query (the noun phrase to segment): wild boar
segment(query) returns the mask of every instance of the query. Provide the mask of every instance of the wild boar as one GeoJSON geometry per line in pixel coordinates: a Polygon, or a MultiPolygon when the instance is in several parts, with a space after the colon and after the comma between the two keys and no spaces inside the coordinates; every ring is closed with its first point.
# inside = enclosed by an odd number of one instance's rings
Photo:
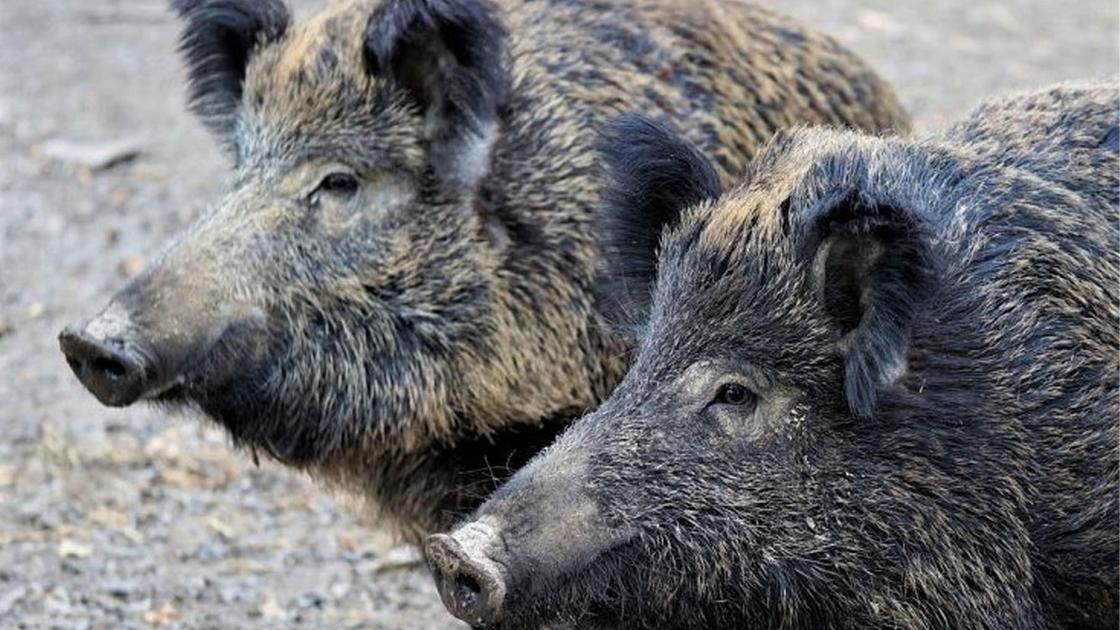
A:
{"type": "Polygon", "coordinates": [[[906,129],[906,118],[890,90],[860,61],[828,39],[780,16],[733,2],[657,0],[561,0],[546,2],[463,0],[337,1],[298,24],[279,0],[177,0],[193,109],[227,150],[235,165],[231,191],[87,323],[61,333],[61,347],[83,384],[108,406],[148,401],[196,408],[228,429],[235,442],[368,498],[370,506],[411,540],[448,525],[580,414],[602,400],[626,367],[628,347],[596,316],[592,291],[598,257],[590,227],[602,176],[593,149],[596,121],[629,107],[689,122],[690,135],[728,178],[741,171],[758,146],[779,126],[820,123],[879,131],[906,129]]]}
{"type": "Polygon", "coordinates": [[[721,197],[716,173],[699,152],[663,126],[631,116],[613,126],[603,147],[615,179],[604,194],[614,226],[631,225],[627,241],[606,233],[606,266],[621,279],[622,328],[637,337],[635,363],[610,398],[510,479],[460,527],[427,540],[427,554],[449,611],[483,627],[1048,629],[1118,627],[1120,336],[1118,90],[1111,87],[1065,87],[994,101],[942,134],[918,141],[809,129],[780,134],[762,150],[742,183],[721,197]]]}

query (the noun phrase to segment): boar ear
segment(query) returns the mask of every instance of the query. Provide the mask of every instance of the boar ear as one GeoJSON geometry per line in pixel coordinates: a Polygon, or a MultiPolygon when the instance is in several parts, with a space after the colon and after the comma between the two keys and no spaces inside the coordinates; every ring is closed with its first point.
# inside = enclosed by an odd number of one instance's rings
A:
{"type": "Polygon", "coordinates": [[[457,186],[472,187],[484,176],[489,166],[490,151],[498,127],[500,111],[510,92],[505,49],[506,34],[493,6],[486,0],[391,0],[380,7],[370,19],[365,32],[365,62],[370,73],[390,79],[400,86],[424,115],[427,126],[430,161],[436,175],[446,182],[457,186]]]}
{"type": "Polygon", "coordinates": [[[278,0],[172,0],[171,5],[184,21],[180,50],[185,59],[189,77],[189,107],[224,144],[231,146],[249,58],[257,45],[275,40],[282,36],[291,21],[287,6],[278,0]]]}
{"type": "Polygon", "coordinates": [[[878,387],[892,383],[905,371],[911,323],[936,284],[937,275],[924,221],[913,212],[864,198],[858,193],[848,193],[821,205],[808,216],[804,255],[813,257],[813,268],[826,312],[843,336],[841,350],[844,356],[846,398],[851,411],[858,416],[869,417],[874,413],[878,387]]]}
{"type": "Polygon", "coordinates": [[[597,288],[600,310],[620,332],[637,333],[648,313],[653,285],[656,278],[658,257],[663,231],[676,223],[684,210],[721,195],[719,177],[710,162],[689,142],[661,123],[636,115],[626,115],[612,121],[605,128],[598,147],[607,175],[602,195],[602,206],[596,214],[594,228],[601,254],[601,273],[597,288]]]}

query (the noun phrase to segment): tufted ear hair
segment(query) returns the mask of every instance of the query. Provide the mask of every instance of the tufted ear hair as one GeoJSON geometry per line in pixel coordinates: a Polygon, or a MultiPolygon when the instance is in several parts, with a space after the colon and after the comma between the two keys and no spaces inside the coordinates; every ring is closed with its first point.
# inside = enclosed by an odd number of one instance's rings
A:
{"type": "Polygon", "coordinates": [[[939,275],[931,247],[926,222],[916,213],[851,192],[826,202],[811,210],[803,225],[802,256],[812,258],[815,281],[826,312],[842,337],[841,350],[844,358],[845,394],[850,410],[857,416],[870,417],[875,412],[878,388],[893,383],[905,372],[911,326],[916,316],[935,288],[939,275]]]}
{"type": "Polygon", "coordinates": [[[364,53],[367,71],[395,82],[425,117],[430,162],[437,177],[446,183],[467,188],[473,188],[489,169],[491,149],[499,127],[501,113],[510,93],[509,67],[506,57],[506,32],[498,18],[496,10],[488,0],[388,0],[371,17],[366,28],[364,53]]]}
{"type": "Polygon", "coordinates": [[[247,64],[256,46],[279,39],[290,25],[290,12],[280,0],[172,0],[171,5],[184,22],[179,48],[186,62],[189,81],[189,107],[228,149],[233,147],[235,126],[240,105],[247,64]]]}
{"type": "Polygon", "coordinates": [[[597,290],[600,310],[618,331],[636,336],[648,316],[652,289],[656,279],[658,258],[663,231],[677,222],[684,210],[721,195],[719,178],[711,163],[690,143],[663,124],[632,113],[613,120],[605,127],[598,147],[607,175],[602,195],[602,206],[595,216],[594,232],[597,236],[601,257],[601,270],[597,290]]]}

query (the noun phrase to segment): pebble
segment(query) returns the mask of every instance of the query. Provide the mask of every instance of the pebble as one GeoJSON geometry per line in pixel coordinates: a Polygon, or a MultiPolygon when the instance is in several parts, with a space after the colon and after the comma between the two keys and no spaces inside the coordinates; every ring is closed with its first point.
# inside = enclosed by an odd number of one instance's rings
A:
{"type": "Polygon", "coordinates": [[[70,539],[63,539],[58,546],[58,555],[64,558],[87,558],[91,556],[93,552],[92,546],[87,544],[78,542],[70,539]]]}
{"type": "Polygon", "coordinates": [[[118,275],[123,278],[130,278],[136,275],[144,268],[146,261],[144,257],[139,255],[133,255],[121,260],[117,268],[118,275]]]}
{"type": "Polygon", "coordinates": [[[376,573],[381,573],[418,567],[423,564],[423,558],[419,550],[408,546],[398,546],[387,551],[373,562],[372,570],[376,573]]]}
{"type": "Polygon", "coordinates": [[[132,580],[110,580],[105,583],[104,588],[105,592],[117,599],[125,600],[129,599],[138,592],[139,588],[136,582],[132,580]]]}
{"type": "Polygon", "coordinates": [[[207,538],[200,543],[196,548],[194,554],[196,558],[205,561],[210,562],[222,559],[228,554],[228,547],[220,542],[207,538]]]}
{"type": "Polygon", "coordinates": [[[134,158],[140,154],[142,145],[139,139],[133,138],[95,141],[87,141],[63,138],[55,138],[42,143],[39,148],[44,156],[67,164],[92,170],[102,170],[134,158]]]}

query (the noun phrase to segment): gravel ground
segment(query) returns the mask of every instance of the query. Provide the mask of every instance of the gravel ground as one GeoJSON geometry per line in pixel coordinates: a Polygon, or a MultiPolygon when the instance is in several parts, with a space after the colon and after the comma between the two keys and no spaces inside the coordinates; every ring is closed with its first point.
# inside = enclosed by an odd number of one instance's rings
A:
{"type": "MultiPolygon", "coordinates": [[[[0,248],[0,401],[0,553],[0,627],[203,627],[293,627],[454,628],[412,552],[398,548],[304,478],[264,462],[259,468],[231,449],[220,432],[188,418],[168,418],[151,409],[102,409],[72,378],[55,345],[60,326],[90,313],[169,238],[221,194],[227,171],[216,149],[183,107],[183,85],[174,47],[176,26],[157,0],[2,0],[0,9],[0,248]],[[119,143],[140,153],[131,161],[100,169],[73,163],[87,158],[74,142],[119,143]]],[[[871,60],[894,85],[922,129],[935,128],[992,94],[1065,80],[1118,76],[1118,9],[1115,0],[1013,1],[773,0],[767,3],[828,31],[871,60]]]]}

